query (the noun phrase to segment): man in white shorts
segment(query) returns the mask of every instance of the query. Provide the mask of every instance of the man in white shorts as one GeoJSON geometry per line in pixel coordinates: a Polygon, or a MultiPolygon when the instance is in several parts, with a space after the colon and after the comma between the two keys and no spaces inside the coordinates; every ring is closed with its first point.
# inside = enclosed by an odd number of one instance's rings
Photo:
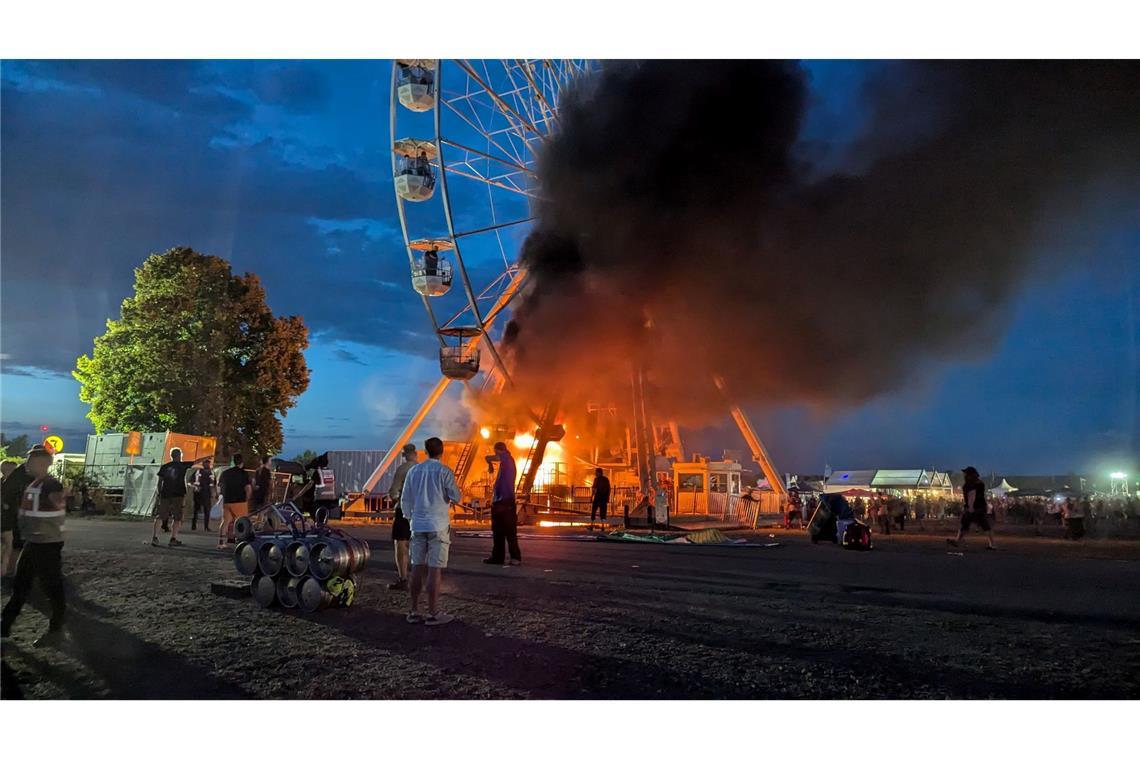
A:
{"type": "Polygon", "coordinates": [[[444,447],[441,439],[433,437],[424,441],[428,459],[407,471],[400,499],[401,508],[411,527],[410,556],[412,567],[410,583],[411,609],[406,618],[409,623],[423,622],[427,625],[441,625],[451,621],[454,617],[439,610],[438,599],[443,568],[447,566],[450,543],[450,504],[460,502],[461,494],[452,471],[440,462],[444,447]],[[419,598],[426,579],[428,594],[428,614],[426,618],[419,610],[419,598]]]}

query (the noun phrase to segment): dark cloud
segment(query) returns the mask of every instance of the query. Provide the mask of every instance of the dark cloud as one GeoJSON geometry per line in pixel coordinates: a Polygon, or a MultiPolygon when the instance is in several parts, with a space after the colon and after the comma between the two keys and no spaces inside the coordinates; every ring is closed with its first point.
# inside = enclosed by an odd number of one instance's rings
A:
{"type": "Polygon", "coordinates": [[[329,86],[326,77],[312,66],[299,62],[274,63],[257,64],[243,71],[247,72],[247,85],[260,101],[269,105],[275,105],[292,111],[305,112],[314,111],[325,103],[329,95],[329,86]]]}
{"type": "Polygon", "coordinates": [[[367,363],[362,360],[358,355],[344,348],[338,348],[333,351],[333,355],[337,360],[348,363],[352,363],[363,366],[367,366],[367,363]]]}
{"type": "Polygon", "coordinates": [[[98,93],[120,93],[166,107],[177,112],[230,120],[248,116],[252,111],[249,104],[217,89],[222,82],[206,62],[185,60],[158,60],[142,62],[135,60],[53,60],[24,62],[20,65],[29,75],[43,82],[53,82],[74,87],[90,88],[98,93]]]}

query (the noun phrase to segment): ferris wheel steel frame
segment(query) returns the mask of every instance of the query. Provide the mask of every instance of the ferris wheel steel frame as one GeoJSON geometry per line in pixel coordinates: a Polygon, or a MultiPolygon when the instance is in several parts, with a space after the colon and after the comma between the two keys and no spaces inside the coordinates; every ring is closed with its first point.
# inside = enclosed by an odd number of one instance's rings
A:
{"type": "MultiPolygon", "coordinates": [[[[534,220],[531,214],[500,222],[491,188],[508,191],[532,201],[538,197],[533,188],[535,170],[526,163],[534,160],[536,145],[545,140],[556,119],[552,93],[590,70],[585,62],[517,59],[501,63],[510,88],[500,93],[490,84],[492,78],[486,60],[480,61],[482,73],[469,60],[454,61],[466,77],[464,91],[445,94],[443,60],[436,60],[434,89],[433,140],[437,152],[433,162],[438,169],[436,183],[452,254],[467,303],[450,317],[441,320],[428,295],[420,295],[441,348],[449,345],[439,331],[452,326],[469,314],[498,371],[509,386],[514,384],[489,329],[495,318],[510,302],[484,316],[479,304],[497,299],[511,285],[512,298],[519,288],[512,280],[525,277],[525,270],[509,258],[500,233],[505,229],[534,220]],[[456,229],[447,175],[451,174],[487,185],[491,224],[468,230],[456,229]],[[459,243],[461,239],[494,231],[505,268],[484,290],[476,292],[459,243]],[[489,143],[485,151],[444,135],[442,120],[445,108],[489,143]],[[493,127],[480,117],[477,99],[485,96],[506,125],[493,127]],[[443,146],[458,150],[462,155],[449,162],[443,146]],[[476,158],[487,164],[486,170],[478,167],[476,158]],[[503,170],[491,172],[491,161],[503,170]]],[[[397,209],[410,267],[415,267],[404,199],[397,193],[397,209]]],[[[394,144],[397,138],[397,116],[400,107],[397,97],[390,98],[390,140],[394,144]]],[[[398,86],[399,65],[393,63],[392,92],[398,86]]],[[[397,169],[397,155],[391,153],[393,175],[397,169]]]]}
{"type": "MultiPolygon", "coordinates": [[[[436,59],[432,119],[434,137],[420,142],[433,144],[436,156],[429,161],[437,168],[436,184],[451,249],[467,303],[441,322],[428,294],[419,294],[442,349],[449,346],[443,335],[446,330],[468,326],[457,323],[469,316],[477,331],[466,344],[474,350],[484,339],[495,366],[484,369],[483,391],[496,392],[514,384],[488,329],[509,306],[525,282],[526,269],[507,253],[501,234],[505,229],[534,220],[529,204],[539,198],[534,188],[536,152],[552,132],[558,117],[556,96],[562,88],[592,71],[589,61],[513,59],[500,61],[508,86],[497,91],[487,61],[453,61],[465,76],[463,92],[444,93],[443,59],[436,59]],[[481,183],[487,188],[490,224],[467,230],[456,229],[448,183],[448,174],[481,183]],[[459,245],[460,239],[494,232],[504,268],[482,290],[476,291],[459,245]],[[487,143],[484,150],[444,135],[442,118],[445,108],[487,143]],[[528,214],[501,222],[492,189],[505,191],[527,200],[528,214]],[[459,152],[459,156],[448,161],[444,146],[459,152]],[[482,313],[480,303],[492,305],[482,313]],[[499,127],[491,123],[497,118],[503,122],[499,127]]],[[[365,484],[361,496],[370,493],[452,382],[458,378],[467,386],[474,377],[456,378],[442,375],[365,484]]],[[[714,376],[713,381],[773,490],[783,499],[788,495],[767,451],[743,410],[733,401],[721,378],[714,376]]],[[[397,134],[399,62],[393,62],[390,121],[391,146],[396,146],[397,134]]],[[[410,268],[416,267],[405,207],[406,199],[396,192],[397,209],[410,268]]],[[[642,437],[648,436],[649,415],[641,396],[642,437]]],[[[548,421],[528,409],[540,430],[548,421]]],[[[397,152],[391,151],[393,177],[398,173],[397,152]]],[[[647,439],[638,443],[638,450],[648,450],[647,439]]],[[[676,438],[676,423],[670,420],[676,438]]]]}
{"type": "MultiPolygon", "coordinates": [[[[491,77],[486,61],[482,61],[483,77],[468,60],[455,62],[467,76],[465,91],[449,97],[443,93],[443,60],[436,60],[433,123],[438,174],[437,181],[448,237],[468,303],[442,322],[427,295],[419,294],[441,347],[448,345],[440,331],[456,326],[465,316],[471,315],[480,332],[468,341],[473,348],[485,339],[495,365],[486,375],[483,388],[499,389],[513,383],[488,329],[508,307],[525,282],[526,270],[508,256],[500,233],[505,229],[534,220],[530,212],[520,218],[500,221],[491,188],[507,191],[532,201],[538,197],[532,188],[535,172],[526,162],[535,158],[536,148],[546,137],[542,130],[551,130],[557,115],[552,101],[554,92],[590,70],[586,62],[541,60],[504,62],[504,70],[512,88],[500,94],[490,84],[491,77]],[[491,224],[467,230],[456,229],[446,175],[450,174],[482,183],[487,187],[491,224]],[[459,245],[459,239],[494,232],[503,262],[503,271],[476,293],[459,245]],[[444,107],[488,142],[485,151],[444,136],[442,121],[444,107]],[[475,103],[479,96],[486,96],[508,125],[494,128],[483,122],[475,103]],[[460,160],[450,162],[445,158],[444,145],[461,152],[460,160]],[[488,171],[481,171],[473,156],[486,161],[488,171]],[[490,162],[506,167],[503,172],[490,172],[490,162]],[[480,303],[493,302],[484,315],[480,310],[480,303]],[[520,85],[515,78],[516,71],[526,84],[520,85]],[[537,100],[539,110],[537,119],[533,100],[537,100]],[[535,97],[527,98],[528,89],[535,97]]],[[[367,494],[377,483],[454,379],[442,375],[386,453],[362,490],[367,494]]],[[[390,145],[397,141],[397,115],[401,106],[395,94],[398,83],[399,64],[393,63],[390,112],[390,145]]],[[[405,208],[406,199],[396,194],[398,216],[410,267],[416,266],[405,208]]],[[[391,151],[393,177],[398,170],[397,155],[391,151]]]]}

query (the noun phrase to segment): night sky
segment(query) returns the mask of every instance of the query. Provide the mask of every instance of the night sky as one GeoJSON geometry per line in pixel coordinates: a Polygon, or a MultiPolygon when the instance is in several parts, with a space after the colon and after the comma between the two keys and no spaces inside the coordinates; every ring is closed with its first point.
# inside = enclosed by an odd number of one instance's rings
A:
{"type": "MultiPolygon", "coordinates": [[[[91,428],[69,372],[130,292],[134,269],[148,254],[179,245],[226,257],[236,269],[259,274],[275,312],[302,314],[311,330],[311,386],[285,421],[286,455],[308,448],[384,448],[438,376],[430,325],[410,285],[393,196],[388,148],[390,62],[5,62],[2,68],[2,423],[5,434],[35,433],[47,423],[76,451],[91,428]]],[[[984,471],[1039,473],[1136,468],[1140,436],[1140,199],[1135,219],[1105,231],[1103,250],[1071,252],[1075,264],[1062,273],[1041,272],[1023,284],[996,353],[932,368],[916,386],[858,408],[822,411],[803,408],[753,409],[754,420],[781,470],[820,472],[826,462],[837,468],[977,466],[984,471]]],[[[809,63],[814,97],[803,136],[820,156],[856,134],[860,121],[859,84],[872,63],[809,63]]],[[[712,455],[743,445],[733,429],[692,431],[688,446],[712,455]]],[[[443,431],[458,413],[452,404],[430,423],[443,431]]],[[[725,134],[748,127],[725,109],[725,134]]],[[[807,345],[794,361],[827,363],[807,345]]],[[[475,249],[473,265],[491,267],[491,256],[475,249]]]]}

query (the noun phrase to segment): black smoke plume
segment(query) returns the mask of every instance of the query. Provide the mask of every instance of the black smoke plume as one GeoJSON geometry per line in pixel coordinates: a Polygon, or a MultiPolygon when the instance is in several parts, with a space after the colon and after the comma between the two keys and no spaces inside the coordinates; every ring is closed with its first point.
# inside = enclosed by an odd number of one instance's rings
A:
{"type": "Polygon", "coordinates": [[[721,407],[708,378],[720,373],[739,398],[753,402],[849,404],[910,383],[934,360],[984,357],[1000,338],[1011,295],[1043,272],[1057,273],[1095,248],[1106,227],[1140,220],[1140,66],[1133,62],[916,62],[881,64],[861,94],[869,119],[839,172],[816,163],[801,133],[809,92],[805,70],[791,62],[660,61],[610,64],[569,92],[561,104],[560,130],[540,154],[540,219],[522,254],[530,279],[507,332],[520,388],[538,405],[554,384],[581,398],[626,398],[631,362],[643,362],[660,404],[678,419],[698,419],[721,407]]]}

